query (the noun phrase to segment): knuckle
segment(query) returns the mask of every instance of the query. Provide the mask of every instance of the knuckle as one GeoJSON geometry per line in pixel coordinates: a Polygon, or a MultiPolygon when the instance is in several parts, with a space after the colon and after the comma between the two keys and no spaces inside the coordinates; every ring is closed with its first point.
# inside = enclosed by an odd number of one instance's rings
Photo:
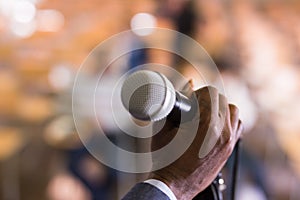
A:
{"type": "Polygon", "coordinates": [[[201,88],[197,91],[203,95],[204,94],[210,94],[208,93],[214,94],[218,94],[218,91],[215,87],[211,86],[206,86],[201,88]]]}

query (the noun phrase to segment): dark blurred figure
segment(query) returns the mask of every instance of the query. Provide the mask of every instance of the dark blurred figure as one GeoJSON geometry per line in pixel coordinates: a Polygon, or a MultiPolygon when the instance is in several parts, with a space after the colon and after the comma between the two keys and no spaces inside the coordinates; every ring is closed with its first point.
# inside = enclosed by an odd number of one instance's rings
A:
{"type": "Polygon", "coordinates": [[[90,190],[93,200],[97,200],[116,199],[116,193],[117,183],[117,171],[106,166],[105,166],[93,157],[92,157],[88,151],[85,147],[82,147],[77,149],[71,150],[69,152],[69,170],[90,190]]]}

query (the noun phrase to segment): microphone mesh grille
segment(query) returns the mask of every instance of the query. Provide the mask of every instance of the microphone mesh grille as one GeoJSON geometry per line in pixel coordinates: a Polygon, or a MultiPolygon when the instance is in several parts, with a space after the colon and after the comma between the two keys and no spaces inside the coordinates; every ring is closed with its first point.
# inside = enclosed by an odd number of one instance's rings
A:
{"type": "Polygon", "coordinates": [[[165,98],[165,87],[164,89],[161,85],[153,84],[148,84],[140,87],[135,90],[132,95],[129,101],[129,112],[135,117],[139,119],[150,119],[152,115],[156,112],[155,107],[157,108],[162,106],[164,102],[165,98]]]}
{"type": "Polygon", "coordinates": [[[122,102],[125,107],[135,118],[143,120],[147,120],[156,121],[161,119],[167,116],[171,111],[175,103],[175,91],[170,81],[164,76],[156,72],[145,70],[141,70],[134,73],[127,77],[123,84],[121,92],[121,96],[122,102]]]}

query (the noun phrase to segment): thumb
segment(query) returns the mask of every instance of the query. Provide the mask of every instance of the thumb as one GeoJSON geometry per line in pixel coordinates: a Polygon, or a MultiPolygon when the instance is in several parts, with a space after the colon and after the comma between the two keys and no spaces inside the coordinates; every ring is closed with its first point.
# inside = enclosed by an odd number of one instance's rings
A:
{"type": "Polygon", "coordinates": [[[193,91],[194,84],[193,79],[190,79],[183,87],[180,92],[186,96],[189,97],[192,95],[193,91]]]}

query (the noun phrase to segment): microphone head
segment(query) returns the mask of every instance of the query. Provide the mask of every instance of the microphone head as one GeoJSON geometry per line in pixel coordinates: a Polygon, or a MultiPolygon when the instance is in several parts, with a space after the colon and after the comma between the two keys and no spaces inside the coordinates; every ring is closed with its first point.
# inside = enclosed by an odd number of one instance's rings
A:
{"type": "Polygon", "coordinates": [[[124,82],[121,91],[121,99],[124,106],[130,113],[133,116],[138,119],[143,120],[157,121],[162,119],[166,117],[172,110],[175,104],[176,100],[176,93],[174,88],[171,82],[163,75],[157,72],[146,70],[140,70],[128,76],[124,82]]]}

